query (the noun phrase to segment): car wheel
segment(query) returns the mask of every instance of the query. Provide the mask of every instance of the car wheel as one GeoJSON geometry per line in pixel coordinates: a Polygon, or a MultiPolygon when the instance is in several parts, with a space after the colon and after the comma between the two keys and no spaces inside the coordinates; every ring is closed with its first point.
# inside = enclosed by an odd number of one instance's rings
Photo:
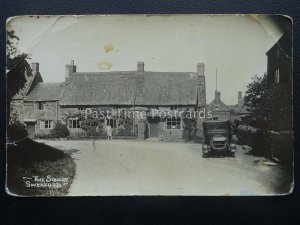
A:
{"type": "Polygon", "coordinates": [[[202,156],[202,158],[208,158],[209,157],[208,153],[203,153],[202,156]]]}

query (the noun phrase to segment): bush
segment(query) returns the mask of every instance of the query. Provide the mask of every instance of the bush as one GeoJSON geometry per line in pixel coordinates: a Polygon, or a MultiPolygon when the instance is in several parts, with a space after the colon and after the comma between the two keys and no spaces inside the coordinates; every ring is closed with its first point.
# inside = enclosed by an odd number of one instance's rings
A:
{"type": "Polygon", "coordinates": [[[52,138],[65,138],[70,136],[70,133],[66,125],[63,124],[59,121],[58,120],[55,124],[54,128],[52,129],[50,133],[52,138]]]}
{"type": "Polygon", "coordinates": [[[197,132],[196,121],[194,118],[183,118],[183,123],[184,123],[182,136],[185,142],[187,142],[193,140],[196,136],[197,132]]]}
{"type": "Polygon", "coordinates": [[[7,135],[9,139],[14,141],[22,139],[27,137],[28,135],[25,124],[24,124],[17,120],[14,120],[8,127],[7,131],[7,135]]]}

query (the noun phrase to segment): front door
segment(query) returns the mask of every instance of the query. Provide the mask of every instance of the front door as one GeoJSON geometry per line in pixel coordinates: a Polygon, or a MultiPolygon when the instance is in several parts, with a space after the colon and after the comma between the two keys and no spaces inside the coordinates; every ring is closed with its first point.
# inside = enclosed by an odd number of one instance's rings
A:
{"type": "Polygon", "coordinates": [[[150,134],[149,137],[159,137],[159,123],[150,123],[149,126],[150,133],[148,134],[150,134]]]}
{"type": "Polygon", "coordinates": [[[155,118],[149,117],[148,116],[148,121],[149,125],[148,130],[149,128],[149,135],[150,139],[152,137],[159,137],[159,117],[153,117],[155,118]]]}
{"type": "Polygon", "coordinates": [[[28,136],[29,138],[33,138],[34,137],[35,129],[35,124],[33,123],[27,123],[27,128],[28,136]]]}

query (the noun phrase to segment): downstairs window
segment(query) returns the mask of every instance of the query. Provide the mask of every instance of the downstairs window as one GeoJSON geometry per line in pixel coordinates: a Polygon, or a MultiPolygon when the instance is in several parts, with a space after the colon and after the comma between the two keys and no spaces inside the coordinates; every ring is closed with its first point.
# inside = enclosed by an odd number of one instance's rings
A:
{"type": "Polygon", "coordinates": [[[166,120],[166,129],[181,129],[181,118],[179,117],[167,117],[166,120]]]}

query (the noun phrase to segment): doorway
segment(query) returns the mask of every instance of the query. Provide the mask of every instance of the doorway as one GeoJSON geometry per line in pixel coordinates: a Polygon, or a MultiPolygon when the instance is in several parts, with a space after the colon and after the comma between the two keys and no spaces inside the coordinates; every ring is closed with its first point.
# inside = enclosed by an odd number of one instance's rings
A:
{"type": "Polygon", "coordinates": [[[27,130],[28,134],[28,137],[32,139],[34,137],[35,131],[35,123],[26,123],[27,130]]]}
{"type": "Polygon", "coordinates": [[[149,125],[148,130],[149,128],[149,138],[155,137],[159,137],[159,117],[153,117],[155,118],[149,117],[148,119],[149,125]]]}

